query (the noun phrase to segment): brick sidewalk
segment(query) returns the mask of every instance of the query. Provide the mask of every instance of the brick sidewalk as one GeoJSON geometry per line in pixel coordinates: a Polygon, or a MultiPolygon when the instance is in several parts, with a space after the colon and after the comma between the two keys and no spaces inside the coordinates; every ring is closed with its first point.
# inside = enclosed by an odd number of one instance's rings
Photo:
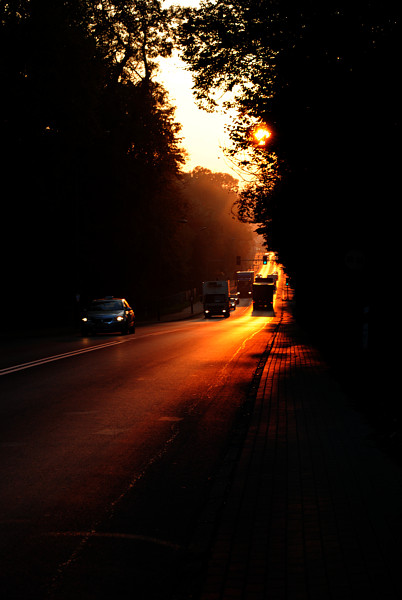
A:
{"type": "Polygon", "coordinates": [[[306,343],[301,332],[289,314],[285,313],[264,368],[245,441],[209,556],[209,563],[201,600],[344,600],[360,597],[380,600],[402,598],[402,581],[399,573],[402,526],[402,471],[371,442],[371,429],[362,416],[352,408],[316,351],[306,343]]]}

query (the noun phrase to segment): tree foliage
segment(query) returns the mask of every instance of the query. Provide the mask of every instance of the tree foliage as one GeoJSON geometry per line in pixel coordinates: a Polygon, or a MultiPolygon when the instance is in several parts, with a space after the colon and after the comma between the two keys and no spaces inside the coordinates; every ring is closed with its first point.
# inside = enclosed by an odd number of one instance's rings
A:
{"type": "Polygon", "coordinates": [[[150,82],[151,78],[157,67],[157,58],[171,55],[173,45],[172,10],[162,9],[160,0],[128,0],[118,1],[102,0],[98,2],[92,2],[89,10],[88,21],[89,30],[96,40],[108,65],[111,77],[114,81],[131,82],[150,82]]]}
{"type": "MultiPolygon", "coordinates": [[[[185,154],[181,147],[180,130],[166,92],[153,78],[155,58],[170,53],[170,21],[159,0],[118,2],[79,0],[21,0],[1,4],[0,15],[1,37],[0,73],[3,91],[0,101],[0,124],[3,155],[2,175],[5,221],[10,225],[5,246],[9,258],[5,276],[6,286],[15,281],[15,271],[20,277],[14,291],[50,294],[66,306],[78,292],[82,297],[103,293],[124,294],[132,297],[153,284],[148,265],[159,258],[158,246],[171,238],[184,205],[177,188],[185,154]]],[[[176,252],[162,256],[167,271],[175,261],[176,252]]]]}
{"type": "Polygon", "coordinates": [[[191,172],[184,175],[183,180],[183,194],[187,203],[188,224],[183,232],[186,236],[187,246],[187,254],[191,268],[189,275],[194,282],[219,278],[234,279],[234,271],[242,269],[252,268],[255,248],[255,236],[253,228],[241,222],[238,218],[235,206],[238,198],[238,181],[226,173],[216,173],[202,167],[198,167],[191,172]],[[236,262],[236,256],[240,256],[243,262],[241,267],[236,262]]]}
{"type": "Polygon", "coordinates": [[[194,75],[195,96],[210,108],[218,96],[224,94],[238,110],[239,118],[230,128],[235,151],[243,152],[248,142],[247,129],[254,120],[266,122],[275,132],[264,158],[258,149],[259,177],[242,194],[238,210],[242,216],[258,224],[269,246],[277,250],[297,285],[299,304],[320,324],[330,305],[334,329],[354,331],[353,345],[358,345],[363,309],[373,303],[370,271],[380,269],[376,247],[379,231],[390,228],[388,218],[398,183],[396,173],[399,160],[400,91],[395,74],[396,57],[400,55],[400,10],[391,2],[304,1],[294,6],[274,0],[263,2],[256,0],[204,0],[198,10],[189,11],[182,29],[183,56],[194,75]],[[352,294],[347,313],[338,307],[338,275],[341,270],[352,294]],[[307,262],[318,278],[318,286],[325,303],[321,308],[311,301],[310,279],[305,276],[307,262]],[[350,269],[345,258],[351,252],[364,257],[362,267],[356,272],[350,269]],[[383,209],[377,210],[379,198],[383,209]]]}
{"type": "MultiPolygon", "coordinates": [[[[320,153],[317,147],[348,146],[348,136],[360,136],[364,134],[365,120],[378,102],[385,94],[376,81],[381,82],[390,91],[395,92],[395,80],[391,75],[394,46],[398,37],[400,22],[397,9],[389,2],[367,2],[348,3],[333,1],[329,3],[305,2],[289,8],[276,0],[264,2],[257,0],[237,1],[216,0],[201,2],[201,9],[189,11],[182,28],[183,57],[194,74],[194,94],[201,101],[212,107],[216,97],[231,93],[227,102],[237,108],[239,113],[238,121],[230,128],[236,150],[243,150],[249,143],[247,130],[253,119],[265,121],[271,126],[274,133],[270,147],[271,152],[278,154],[280,163],[289,171],[302,170],[311,159],[316,160],[320,153]],[[381,75],[378,68],[383,60],[386,75],[381,75]],[[370,69],[374,69],[375,80],[370,79],[370,69]],[[334,135],[337,125],[344,127],[334,135]]],[[[388,100],[395,111],[394,92],[388,100]]]]}
{"type": "Polygon", "coordinates": [[[275,45],[267,43],[263,40],[273,41],[272,32],[279,32],[281,17],[273,8],[276,2],[231,2],[230,1],[202,2],[199,10],[189,11],[182,27],[183,59],[189,63],[194,75],[194,87],[195,97],[209,107],[213,107],[215,103],[214,92],[234,92],[232,103],[245,102],[247,97],[256,99],[262,85],[269,96],[272,92],[275,78],[275,62],[279,41],[275,45]]]}

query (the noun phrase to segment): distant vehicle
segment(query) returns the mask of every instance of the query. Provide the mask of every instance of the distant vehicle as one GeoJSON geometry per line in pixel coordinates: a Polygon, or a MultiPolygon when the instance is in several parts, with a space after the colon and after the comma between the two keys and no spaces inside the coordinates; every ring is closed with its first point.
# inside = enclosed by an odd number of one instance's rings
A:
{"type": "Polygon", "coordinates": [[[233,296],[229,297],[230,310],[235,310],[238,303],[238,298],[236,297],[231,297],[233,296]]]}
{"type": "Polygon", "coordinates": [[[276,285],[272,283],[261,281],[262,277],[259,281],[253,284],[253,310],[273,310],[273,306],[274,296],[276,289],[276,285]]]}
{"type": "Polygon", "coordinates": [[[111,333],[119,332],[122,334],[135,333],[135,315],[133,310],[125,299],[110,296],[93,300],[83,315],[81,323],[81,330],[83,335],[87,335],[106,332],[111,333]]]}
{"type": "Polygon", "coordinates": [[[237,271],[235,275],[236,284],[238,292],[241,297],[250,297],[252,293],[252,287],[254,280],[254,271],[237,271]]]}
{"type": "Polygon", "coordinates": [[[218,280],[214,281],[209,281],[203,282],[203,301],[205,318],[209,318],[213,316],[219,315],[226,318],[230,316],[230,305],[229,300],[230,282],[225,280],[218,280]]]}

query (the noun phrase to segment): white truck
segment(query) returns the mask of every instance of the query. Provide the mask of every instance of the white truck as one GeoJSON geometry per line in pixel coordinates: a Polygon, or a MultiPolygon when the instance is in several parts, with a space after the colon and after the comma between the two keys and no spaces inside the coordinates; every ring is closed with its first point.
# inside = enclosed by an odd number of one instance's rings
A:
{"type": "Polygon", "coordinates": [[[230,289],[230,282],[226,280],[218,280],[214,281],[209,281],[203,282],[202,287],[204,314],[206,319],[216,315],[222,316],[226,318],[230,316],[230,305],[229,301],[230,289]]]}

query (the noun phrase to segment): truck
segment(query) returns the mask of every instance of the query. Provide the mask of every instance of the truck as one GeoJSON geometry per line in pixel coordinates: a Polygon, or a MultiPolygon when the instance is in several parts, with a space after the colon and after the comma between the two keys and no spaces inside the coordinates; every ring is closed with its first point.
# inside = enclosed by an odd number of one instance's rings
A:
{"type": "Polygon", "coordinates": [[[259,274],[256,275],[255,282],[258,283],[265,283],[274,284],[276,288],[276,286],[278,279],[278,274],[279,273],[276,272],[263,276],[259,274]]]}
{"type": "Polygon", "coordinates": [[[235,279],[238,293],[240,297],[250,297],[252,293],[252,288],[254,281],[254,271],[237,271],[235,275],[235,279]]]}
{"type": "Polygon", "coordinates": [[[252,291],[253,297],[253,310],[273,310],[273,304],[276,287],[274,283],[259,280],[259,281],[254,283],[252,291]]]}
{"type": "Polygon", "coordinates": [[[213,316],[219,315],[226,318],[230,316],[230,305],[229,301],[230,289],[230,282],[226,280],[218,280],[214,281],[207,281],[202,283],[202,291],[204,312],[205,318],[210,318],[213,316]]]}

